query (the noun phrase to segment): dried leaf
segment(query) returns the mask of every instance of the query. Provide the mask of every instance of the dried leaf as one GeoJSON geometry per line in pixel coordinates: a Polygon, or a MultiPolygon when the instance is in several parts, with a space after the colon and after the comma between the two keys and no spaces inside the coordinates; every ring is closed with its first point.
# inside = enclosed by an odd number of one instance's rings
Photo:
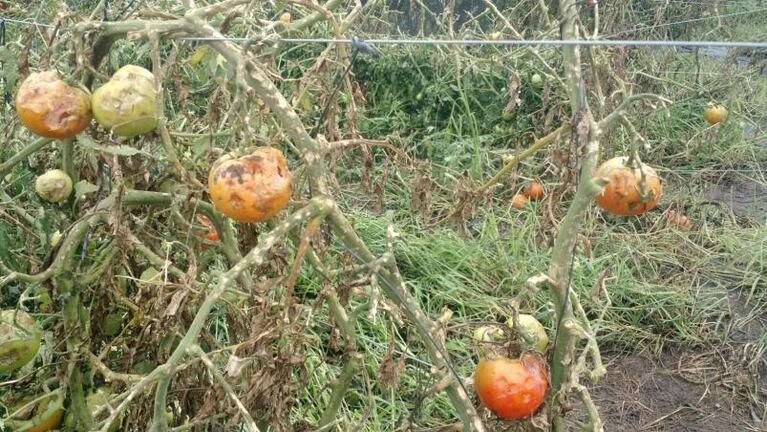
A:
{"type": "Polygon", "coordinates": [[[165,312],[165,316],[175,316],[180,306],[184,299],[188,294],[189,291],[185,289],[181,289],[176,292],[172,297],[167,307],[165,312]]]}
{"type": "Polygon", "coordinates": [[[241,376],[243,369],[252,361],[248,358],[241,358],[233,354],[229,358],[226,365],[224,370],[227,375],[235,378],[241,376]]]}
{"type": "Polygon", "coordinates": [[[507,104],[504,109],[504,113],[510,113],[517,107],[521,105],[522,101],[519,96],[521,87],[521,81],[520,77],[518,73],[514,72],[508,82],[508,88],[509,100],[507,104]]]}

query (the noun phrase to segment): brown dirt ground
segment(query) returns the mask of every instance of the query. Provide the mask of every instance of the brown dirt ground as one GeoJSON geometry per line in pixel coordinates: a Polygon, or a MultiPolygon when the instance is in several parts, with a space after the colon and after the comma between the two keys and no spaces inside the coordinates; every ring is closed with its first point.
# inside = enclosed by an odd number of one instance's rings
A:
{"type": "MultiPolygon", "coordinates": [[[[590,390],[605,423],[605,431],[615,432],[632,431],[696,432],[701,431],[767,431],[767,423],[761,422],[752,417],[751,406],[747,397],[730,385],[719,382],[708,382],[707,378],[696,383],[693,369],[719,369],[720,365],[708,365],[698,359],[692,369],[685,365],[685,355],[663,355],[661,359],[645,354],[612,358],[607,365],[608,375],[597,385],[590,390]]],[[[764,413],[752,413],[760,416],[764,413]]]]}
{"type": "Polygon", "coordinates": [[[630,355],[604,354],[608,375],[590,389],[608,432],[639,431],[687,432],[720,431],[767,431],[767,354],[760,351],[756,342],[764,337],[767,326],[767,316],[752,314],[742,295],[734,292],[729,295],[727,304],[730,321],[722,333],[720,342],[703,349],[668,351],[659,356],[643,353],[630,355]]]}

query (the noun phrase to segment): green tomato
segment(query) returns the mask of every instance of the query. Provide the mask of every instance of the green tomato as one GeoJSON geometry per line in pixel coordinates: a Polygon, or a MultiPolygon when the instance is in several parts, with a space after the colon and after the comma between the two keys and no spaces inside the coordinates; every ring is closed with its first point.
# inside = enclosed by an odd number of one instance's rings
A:
{"type": "Polygon", "coordinates": [[[23,311],[9,310],[3,310],[0,314],[0,372],[4,373],[19,369],[34,359],[40,347],[42,332],[38,325],[32,317],[23,311]]]}
{"type": "Polygon", "coordinates": [[[540,74],[536,73],[532,75],[531,80],[531,84],[535,87],[541,87],[543,83],[543,79],[540,74]]]}
{"type": "Polygon", "coordinates": [[[98,123],[111,130],[117,135],[129,137],[147,133],[155,129],[157,124],[157,113],[155,83],[155,77],[149,70],[133,65],[126,65],[113,74],[110,80],[94,92],[92,98],[92,106],[94,115],[98,123]]]}
{"type": "Polygon", "coordinates": [[[27,403],[38,398],[39,394],[27,397],[21,400],[17,406],[11,409],[12,413],[23,409],[18,416],[10,419],[4,419],[5,426],[16,432],[43,432],[57,429],[61,423],[64,413],[64,395],[61,389],[56,389],[44,397],[34,405],[30,407],[26,407],[27,403]]]}
{"type": "Polygon", "coordinates": [[[35,184],[35,189],[39,196],[47,201],[57,203],[65,201],[72,194],[73,184],[71,179],[64,171],[57,169],[47,171],[47,172],[37,177],[35,184]]]}
{"type": "MultiPolygon", "coordinates": [[[[545,329],[541,323],[536,318],[531,315],[525,314],[519,314],[519,326],[523,329],[535,339],[534,347],[538,352],[545,353],[549,340],[545,329]]],[[[513,317],[510,317],[507,322],[507,325],[512,329],[514,324],[513,317]]]]}

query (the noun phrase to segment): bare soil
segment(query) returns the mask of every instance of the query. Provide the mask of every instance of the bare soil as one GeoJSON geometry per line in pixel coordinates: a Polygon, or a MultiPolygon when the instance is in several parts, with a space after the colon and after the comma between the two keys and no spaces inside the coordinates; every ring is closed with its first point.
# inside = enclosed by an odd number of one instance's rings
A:
{"type": "Polygon", "coordinates": [[[608,375],[590,389],[595,402],[605,423],[605,430],[610,432],[641,431],[695,432],[700,431],[767,431],[767,354],[759,352],[755,342],[763,336],[767,327],[767,316],[754,314],[748,306],[742,293],[733,292],[728,297],[726,316],[729,321],[721,328],[721,341],[704,348],[689,350],[664,351],[660,356],[644,353],[630,355],[606,354],[605,359],[608,375]]]}
{"type": "MultiPolygon", "coordinates": [[[[664,355],[661,360],[645,353],[624,357],[615,357],[608,362],[608,375],[597,385],[590,389],[605,423],[605,431],[666,431],[670,432],[695,431],[767,431],[767,423],[754,419],[751,412],[752,408],[748,398],[727,385],[703,380],[699,382],[689,375],[695,372],[685,365],[685,355],[664,355]]],[[[714,364],[696,363],[691,369],[705,368],[720,369],[720,365],[714,364]]]]}

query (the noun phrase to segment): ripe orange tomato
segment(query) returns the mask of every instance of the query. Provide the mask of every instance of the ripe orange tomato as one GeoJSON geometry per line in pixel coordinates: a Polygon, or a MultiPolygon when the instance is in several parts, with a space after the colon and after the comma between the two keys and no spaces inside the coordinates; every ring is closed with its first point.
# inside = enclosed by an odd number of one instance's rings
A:
{"type": "Polygon", "coordinates": [[[727,109],[723,106],[713,103],[709,103],[706,108],[703,114],[704,118],[709,124],[713,125],[719,123],[723,121],[727,118],[727,109]]]}
{"type": "Polygon", "coordinates": [[[670,209],[664,214],[669,224],[677,226],[683,228],[691,228],[692,224],[689,218],[683,214],[670,209]]]}
{"type": "Polygon", "coordinates": [[[244,222],[257,222],[266,220],[272,217],[286,206],[292,194],[292,175],[288,169],[286,160],[281,151],[272,147],[259,147],[251,154],[238,158],[231,155],[225,155],[215,162],[210,171],[208,180],[209,192],[214,205],[224,214],[236,220],[244,222]]]}
{"type": "Polygon", "coordinates": [[[218,232],[215,227],[215,225],[211,222],[209,218],[201,214],[197,214],[197,220],[202,224],[210,229],[205,233],[204,237],[209,240],[214,242],[219,240],[219,236],[218,232]]]}
{"type": "Polygon", "coordinates": [[[474,377],[475,389],[481,402],[496,415],[501,418],[508,420],[525,418],[534,413],[543,403],[548,384],[548,374],[545,365],[538,355],[526,353],[519,359],[511,359],[504,357],[493,359],[484,359],[480,361],[476,368],[474,377]]]}
{"type": "Polygon", "coordinates": [[[533,181],[532,183],[524,188],[522,192],[523,195],[532,200],[536,200],[542,198],[546,192],[543,187],[538,181],[533,181]]]}
{"type": "Polygon", "coordinates": [[[607,179],[608,183],[596,198],[598,205],[612,214],[630,216],[641,214],[655,207],[660,199],[662,192],[660,179],[655,170],[645,164],[641,164],[641,169],[626,166],[629,157],[616,157],[605,162],[597,169],[596,176],[607,179]],[[648,192],[643,196],[641,183],[643,172],[648,192]]]}
{"type": "Polygon", "coordinates": [[[43,137],[60,139],[73,137],[85,129],[92,119],[90,96],[83,90],[69,85],[60,79],[56,70],[30,74],[20,85],[16,98],[16,111],[23,125],[36,134],[43,137]]]}
{"type": "Polygon", "coordinates": [[[527,197],[522,194],[515,194],[512,199],[512,207],[518,209],[524,208],[525,205],[527,201],[527,197]]]}

